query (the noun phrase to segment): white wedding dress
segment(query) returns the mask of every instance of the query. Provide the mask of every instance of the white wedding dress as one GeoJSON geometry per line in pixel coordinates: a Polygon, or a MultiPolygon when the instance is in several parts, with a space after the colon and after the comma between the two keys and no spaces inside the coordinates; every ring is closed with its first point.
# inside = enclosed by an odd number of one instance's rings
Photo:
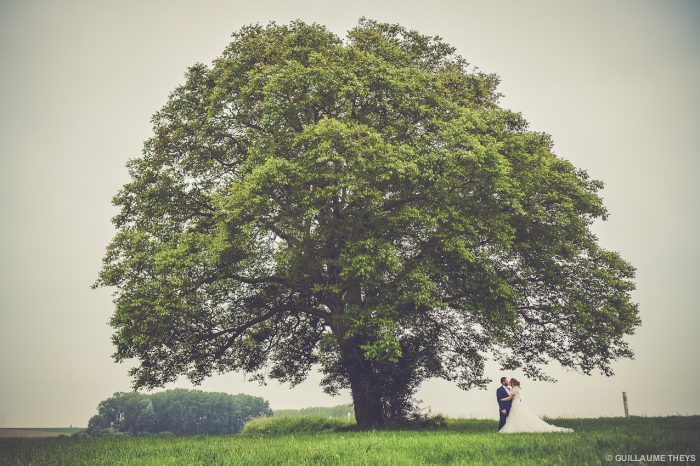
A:
{"type": "Polygon", "coordinates": [[[499,433],[541,432],[573,432],[573,429],[555,426],[544,421],[531,411],[527,407],[523,402],[522,393],[517,385],[510,391],[513,396],[511,409],[506,419],[506,423],[499,433]]]}

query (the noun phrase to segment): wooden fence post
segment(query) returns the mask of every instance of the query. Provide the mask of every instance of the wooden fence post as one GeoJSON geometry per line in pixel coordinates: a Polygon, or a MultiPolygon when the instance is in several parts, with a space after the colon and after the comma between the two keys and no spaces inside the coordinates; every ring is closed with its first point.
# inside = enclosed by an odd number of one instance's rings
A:
{"type": "Polygon", "coordinates": [[[625,416],[627,419],[629,416],[628,403],[627,396],[626,392],[623,391],[622,393],[625,416]]]}

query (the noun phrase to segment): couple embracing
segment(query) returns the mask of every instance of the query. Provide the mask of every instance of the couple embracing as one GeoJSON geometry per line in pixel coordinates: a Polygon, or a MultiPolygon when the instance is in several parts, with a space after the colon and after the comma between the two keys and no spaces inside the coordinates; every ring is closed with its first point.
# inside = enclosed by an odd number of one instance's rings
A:
{"type": "Polygon", "coordinates": [[[497,399],[499,407],[499,433],[538,432],[573,432],[572,429],[555,426],[547,423],[541,419],[527,408],[523,401],[522,393],[520,389],[520,382],[514,378],[501,377],[501,385],[497,391],[497,399]]]}

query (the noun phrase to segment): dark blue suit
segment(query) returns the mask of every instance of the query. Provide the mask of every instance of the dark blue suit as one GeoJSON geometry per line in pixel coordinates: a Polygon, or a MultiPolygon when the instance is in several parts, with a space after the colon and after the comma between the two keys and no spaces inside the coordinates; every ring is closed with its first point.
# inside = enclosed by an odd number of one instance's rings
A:
{"type": "Polygon", "coordinates": [[[499,420],[498,431],[505,425],[507,417],[511,408],[512,400],[506,401],[501,401],[501,399],[509,396],[508,392],[504,386],[500,386],[497,391],[497,399],[499,407],[499,420]],[[500,411],[504,409],[506,410],[506,414],[504,414],[500,411]]]}

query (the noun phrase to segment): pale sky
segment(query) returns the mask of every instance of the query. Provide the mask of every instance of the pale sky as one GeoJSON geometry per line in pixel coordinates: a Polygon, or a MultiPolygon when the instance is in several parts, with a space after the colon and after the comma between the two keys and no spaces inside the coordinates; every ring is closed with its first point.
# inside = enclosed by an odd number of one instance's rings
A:
{"type": "MultiPolygon", "coordinates": [[[[100,268],[105,248],[113,236],[111,197],[129,180],[126,159],[140,155],[144,140],[151,135],[150,116],[165,104],[168,94],[183,81],[186,68],[197,62],[210,64],[230,41],[230,34],[248,23],[287,22],[297,18],[323,24],[342,38],[362,15],[441,37],[480,70],[501,75],[502,106],[521,112],[534,129],[552,134],[556,153],[606,183],[602,195],[611,217],[593,225],[603,247],[617,251],[637,268],[635,300],[640,306],[642,325],[629,340],[637,358],[614,363],[615,377],[587,376],[562,370],[555,362],[548,367],[558,383],[522,381],[531,408],[540,415],[581,417],[622,416],[622,390],[627,392],[632,415],[700,414],[700,399],[692,392],[700,383],[696,361],[700,310],[697,302],[700,225],[699,155],[700,141],[700,3],[692,1],[413,1],[131,1],[0,1],[0,213],[3,219],[0,246],[0,427],[86,426],[100,401],[119,391],[130,390],[129,364],[115,364],[108,321],[113,311],[111,289],[90,290],[100,268]]],[[[333,398],[320,391],[317,374],[293,390],[272,380],[265,388],[234,373],[213,377],[195,388],[184,377],[163,389],[179,387],[263,396],[275,409],[350,403],[349,393],[333,398]]],[[[418,394],[423,406],[451,416],[498,417],[493,384],[488,390],[463,391],[444,381],[427,381],[418,394]]],[[[503,374],[492,364],[487,373],[495,381],[503,374]]]]}

